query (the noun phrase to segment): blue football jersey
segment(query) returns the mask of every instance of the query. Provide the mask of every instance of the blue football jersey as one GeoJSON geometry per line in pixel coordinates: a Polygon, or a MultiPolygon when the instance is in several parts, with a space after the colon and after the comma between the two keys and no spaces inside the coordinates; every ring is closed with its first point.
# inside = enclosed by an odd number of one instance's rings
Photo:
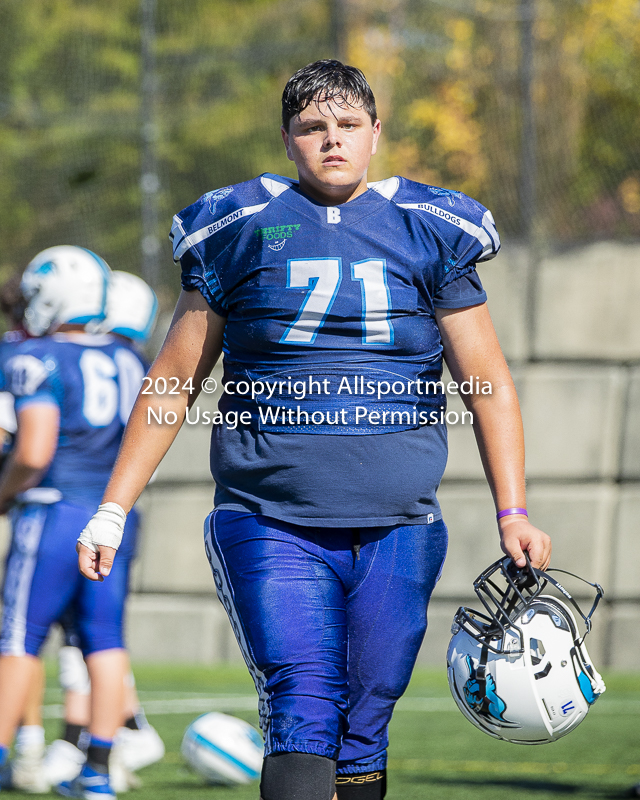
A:
{"type": "Polygon", "coordinates": [[[420,522],[437,509],[434,496],[446,459],[446,435],[440,420],[445,401],[441,386],[442,344],[435,316],[435,307],[460,308],[484,302],[486,298],[475,273],[475,264],[493,258],[501,245],[490,211],[466,195],[394,177],[371,185],[365,193],[340,206],[326,207],[301,194],[296,181],[268,174],[248,182],[209,193],[173,218],[172,236],[175,259],[181,263],[183,288],[200,291],[216,313],[227,317],[224,335],[224,390],[219,410],[243,412],[251,424],[232,430],[224,424],[213,427],[212,469],[218,485],[215,503],[230,508],[250,508],[283,519],[308,520],[309,524],[388,524],[409,519],[420,522]],[[414,470],[401,487],[388,480],[388,469],[400,469],[404,476],[414,470]],[[348,484],[348,490],[327,493],[328,484],[348,484]],[[355,476],[362,476],[362,489],[354,488],[355,476]]]}
{"type": "Polygon", "coordinates": [[[0,466],[4,463],[6,457],[12,449],[17,425],[15,413],[13,394],[6,390],[4,376],[4,367],[9,358],[13,355],[15,348],[27,338],[26,333],[20,330],[12,330],[6,332],[0,340],[0,432],[0,466]]]}
{"type": "Polygon", "coordinates": [[[28,340],[16,347],[5,365],[5,385],[14,396],[16,413],[30,403],[50,403],[56,405],[60,413],[59,441],[54,457],[39,486],[57,489],[68,502],[92,505],[100,501],[116,457],[126,422],[141,385],[146,367],[140,355],[126,341],[114,336],[62,333],[28,340]]]}
{"type": "Polygon", "coordinates": [[[368,434],[419,426],[415,410],[438,409],[444,400],[437,390],[427,393],[423,388],[440,380],[442,346],[434,312],[434,300],[446,285],[475,269],[475,263],[495,256],[500,242],[489,211],[465,195],[394,178],[372,185],[371,190],[339,207],[323,207],[299,192],[295,182],[274,176],[263,177],[209,194],[175,217],[173,227],[174,257],[182,262],[184,288],[201,290],[214,310],[228,317],[225,332],[225,383],[230,386],[220,408],[249,409],[258,429],[287,429],[274,413],[275,408],[301,407],[307,412],[346,408],[338,423],[295,425],[306,432],[368,434]],[[394,425],[356,420],[355,408],[363,403],[372,409],[397,413],[394,425]],[[247,381],[261,389],[261,383],[278,381],[278,392],[239,393],[247,381]],[[288,387],[289,381],[304,380],[308,388],[303,404],[288,387]],[[375,387],[389,382],[406,391],[368,393],[365,381],[375,387]]]}

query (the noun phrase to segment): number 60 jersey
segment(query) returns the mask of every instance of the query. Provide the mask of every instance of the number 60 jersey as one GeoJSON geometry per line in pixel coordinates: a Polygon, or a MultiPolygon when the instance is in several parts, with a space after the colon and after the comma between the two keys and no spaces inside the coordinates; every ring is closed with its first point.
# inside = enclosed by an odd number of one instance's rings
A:
{"type": "MultiPolygon", "coordinates": [[[[287,470],[287,479],[302,487],[314,479],[305,473],[298,481],[290,459],[304,445],[294,437],[317,440],[309,445],[309,461],[317,467],[320,449],[332,449],[333,481],[340,481],[340,451],[366,450],[357,464],[373,466],[376,458],[388,459],[389,447],[401,447],[397,438],[377,435],[417,432],[445,406],[441,391],[424,392],[425,384],[432,386],[442,377],[442,345],[434,308],[461,308],[482,303],[486,298],[475,274],[475,263],[492,258],[501,246],[490,212],[466,195],[394,177],[371,185],[362,195],[337,207],[325,207],[301,193],[295,181],[267,174],[248,182],[210,192],[175,217],[171,233],[175,260],[181,263],[183,288],[200,291],[215,312],[227,318],[224,337],[225,390],[219,410],[249,411],[254,435],[286,436],[290,463],[262,464],[263,472],[255,480],[265,486],[265,471],[287,470]],[[354,440],[387,440],[381,452],[382,442],[354,444],[354,440]],[[298,394],[289,389],[298,381],[298,394]],[[374,391],[380,385],[394,390],[374,391]],[[341,440],[330,445],[324,439],[341,440]]],[[[214,430],[213,442],[219,457],[214,478],[227,482],[219,467],[234,460],[231,444],[249,457],[249,444],[237,441],[239,434],[214,430]]],[[[239,507],[255,507],[252,491],[246,486],[234,494],[245,498],[239,507]]],[[[285,442],[269,438],[269,460],[285,442]]],[[[298,498],[299,503],[318,511],[318,498],[298,498]]],[[[257,504],[263,513],[274,513],[268,499],[257,504]]],[[[236,461],[243,471],[252,469],[246,458],[236,461]]],[[[344,479],[350,484],[354,470],[345,466],[344,479]]],[[[429,477],[434,492],[439,464],[429,477]]],[[[271,486],[270,498],[278,495],[277,487],[271,486]]],[[[424,497],[424,487],[411,487],[424,497]]]]}
{"type": "Polygon", "coordinates": [[[93,505],[100,502],[116,457],[126,422],[141,385],[146,367],[138,353],[124,340],[114,335],[68,334],[60,333],[24,341],[16,347],[5,366],[5,388],[14,395],[16,413],[30,404],[51,404],[58,407],[60,416],[58,445],[53,460],[38,487],[56,489],[67,502],[93,505]]]}

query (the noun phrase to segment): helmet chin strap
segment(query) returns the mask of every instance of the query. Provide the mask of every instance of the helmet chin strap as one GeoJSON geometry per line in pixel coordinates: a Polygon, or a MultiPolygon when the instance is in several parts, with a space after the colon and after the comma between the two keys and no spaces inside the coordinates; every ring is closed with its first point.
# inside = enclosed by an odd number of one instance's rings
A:
{"type": "Polygon", "coordinates": [[[481,712],[485,713],[489,712],[490,701],[487,695],[487,665],[489,649],[486,644],[483,644],[481,650],[480,658],[476,670],[476,677],[481,695],[482,699],[482,705],[481,712]]]}
{"type": "Polygon", "coordinates": [[[528,565],[532,572],[555,587],[574,608],[584,623],[586,628],[586,633],[577,641],[581,645],[586,635],[591,631],[592,624],[591,619],[600,601],[604,595],[604,591],[600,584],[590,582],[572,573],[565,570],[553,568],[544,572],[528,565]],[[586,616],[571,594],[567,591],[563,585],[549,574],[551,572],[560,573],[568,575],[595,589],[596,593],[593,603],[589,611],[586,616]]]}

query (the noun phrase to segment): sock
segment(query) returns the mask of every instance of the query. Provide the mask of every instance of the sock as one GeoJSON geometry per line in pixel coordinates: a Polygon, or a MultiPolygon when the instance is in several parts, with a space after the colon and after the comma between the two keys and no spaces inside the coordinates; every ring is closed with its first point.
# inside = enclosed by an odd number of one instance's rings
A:
{"type": "Polygon", "coordinates": [[[0,767],[4,766],[4,765],[7,761],[9,753],[9,747],[4,746],[0,745],[0,767]]]}
{"type": "Polygon", "coordinates": [[[45,739],[43,727],[38,725],[26,725],[19,728],[16,735],[15,742],[15,750],[20,753],[33,746],[38,745],[44,746],[45,739]]]}
{"type": "Polygon", "coordinates": [[[84,730],[85,730],[84,726],[66,722],[64,728],[62,738],[76,747],[80,749],[80,740],[84,730]]]}
{"type": "Polygon", "coordinates": [[[82,728],[81,734],[80,734],[77,747],[84,753],[86,754],[90,743],[91,736],[87,728],[82,728]]]}
{"type": "Polygon", "coordinates": [[[144,710],[140,707],[135,714],[127,719],[124,726],[132,730],[142,730],[150,726],[149,725],[144,710]]]}
{"type": "Polygon", "coordinates": [[[87,752],[87,764],[97,772],[104,774],[108,774],[109,770],[108,766],[110,753],[112,745],[112,739],[101,739],[92,735],[87,752]]]}
{"type": "Polygon", "coordinates": [[[135,718],[137,722],[138,729],[142,730],[142,729],[150,727],[149,723],[147,719],[143,708],[140,706],[135,714],[135,718]]]}
{"type": "Polygon", "coordinates": [[[336,762],[327,758],[312,754],[293,752],[270,754],[263,761],[260,789],[263,800],[298,800],[302,798],[306,800],[332,800],[335,790],[335,776],[336,762]]]}
{"type": "Polygon", "coordinates": [[[386,769],[369,773],[355,774],[345,774],[336,776],[336,788],[338,800],[383,800],[386,794],[386,769]]]}

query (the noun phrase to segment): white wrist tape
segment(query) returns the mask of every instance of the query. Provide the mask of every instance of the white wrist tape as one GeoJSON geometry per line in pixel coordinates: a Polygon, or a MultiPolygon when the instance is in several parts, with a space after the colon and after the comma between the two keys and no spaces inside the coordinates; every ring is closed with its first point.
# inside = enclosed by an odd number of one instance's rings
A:
{"type": "Polygon", "coordinates": [[[97,553],[100,545],[118,549],[121,542],[127,515],[120,505],[112,501],[99,506],[98,510],[81,533],[77,541],[97,553]]]}

